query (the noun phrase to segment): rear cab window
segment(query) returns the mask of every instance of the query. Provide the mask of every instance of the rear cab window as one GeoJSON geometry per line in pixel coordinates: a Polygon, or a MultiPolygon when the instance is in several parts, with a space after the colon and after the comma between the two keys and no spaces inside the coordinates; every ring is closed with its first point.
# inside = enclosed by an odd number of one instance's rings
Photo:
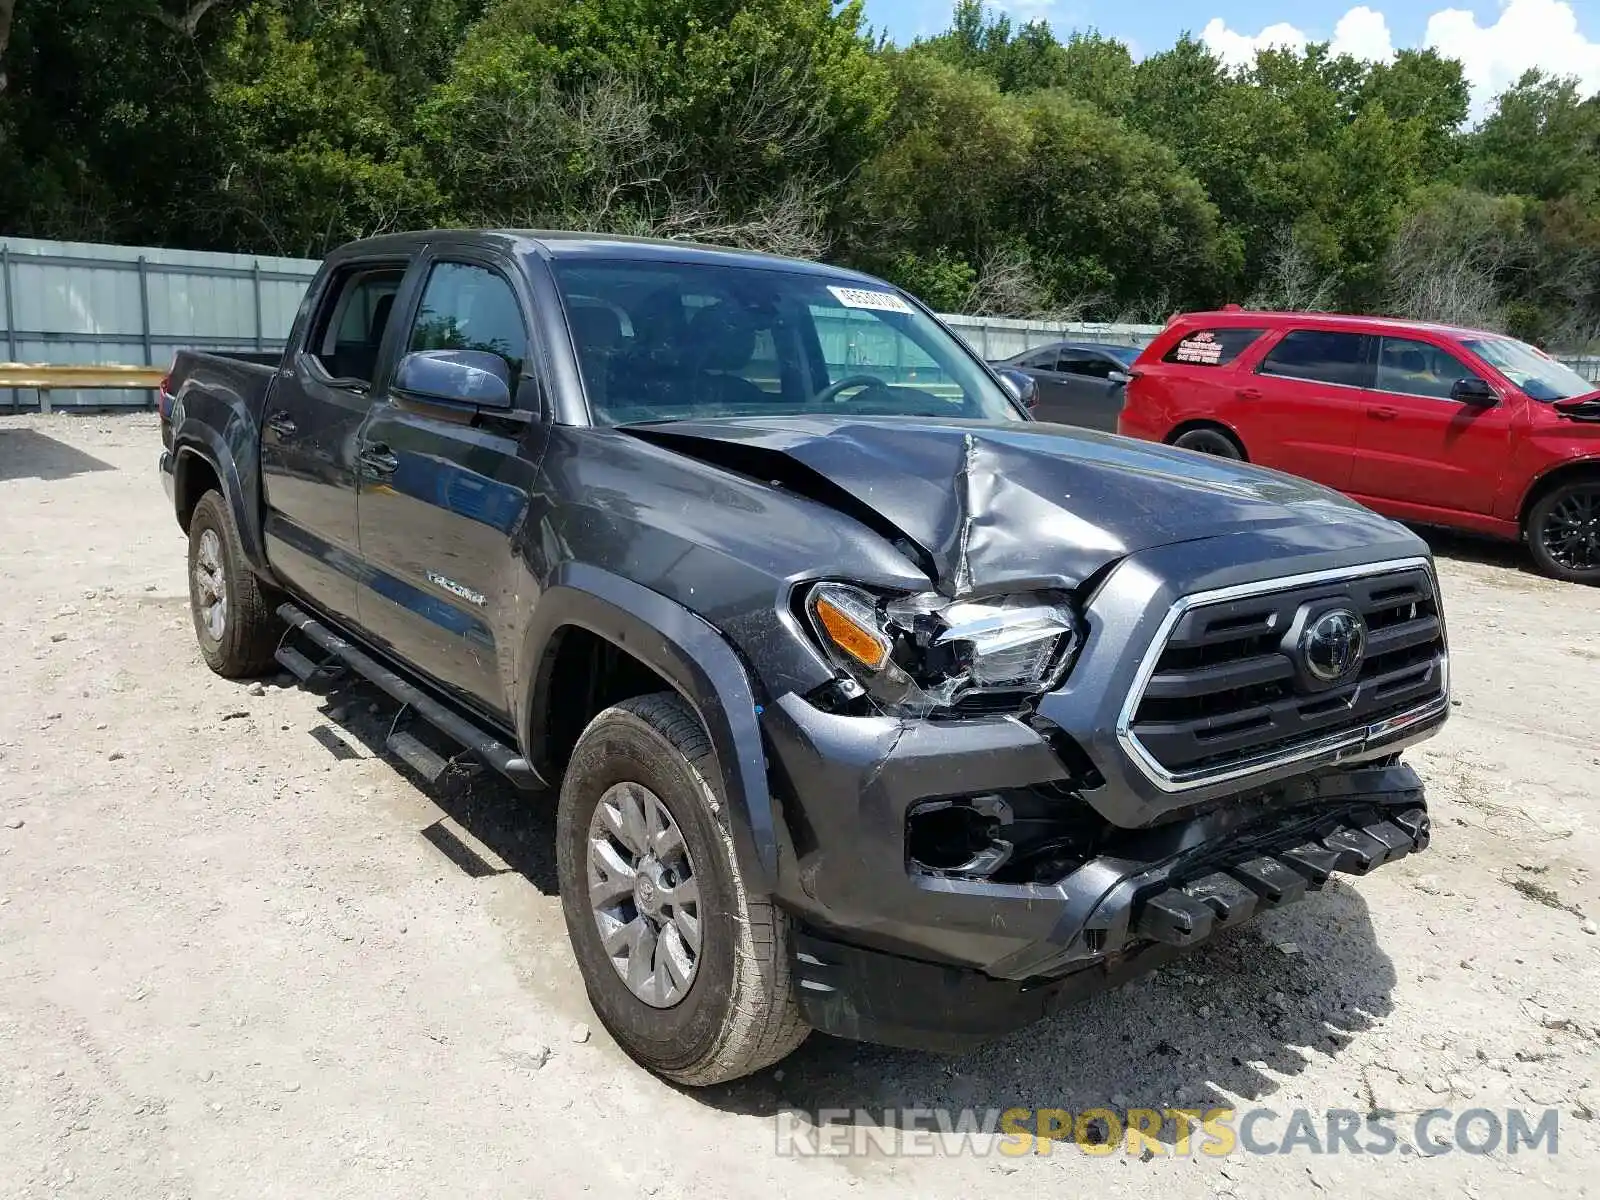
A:
{"type": "Polygon", "coordinates": [[[358,263],[341,268],[327,286],[313,321],[307,345],[309,353],[330,379],[340,384],[361,387],[371,387],[379,353],[395,300],[406,272],[405,263],[358,263]]]}
{"type": "Polygon", "coordinates": [[[1217,367],[1229,365],[1264,333],[1263,328],[1210,328],[1187,332],[1167,352],[1160,361],[1170,364],[1217,367]]]}

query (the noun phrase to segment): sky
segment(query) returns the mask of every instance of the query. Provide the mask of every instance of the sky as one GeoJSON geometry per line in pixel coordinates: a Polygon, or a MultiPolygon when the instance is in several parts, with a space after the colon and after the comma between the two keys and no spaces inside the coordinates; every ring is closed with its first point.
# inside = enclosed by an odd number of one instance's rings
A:
{"type": "MultiPolygon", "coordinates": [[[[1262,45],[1302,45],[1308,41],[1332,41],[1334,49],[1372,60],[1386,60],[1397,49],[1431,46],[1462,61],[1473,90],[1473,115],[1482,115],[1492,98],[1530,67],[1578,77],[1587,93],[1600,92],[1600,0],[1371,0],[1354,4],[1347,0],[1151,0],[1131,5],[1123,0],[1005,0],[997,5],[1018,21],[1045,18],[1063,39],[1074,29],[1096,28],[1129,44],[1137,58],[1168,47],[1187,29],[1229,62],[1248,62],[1262,45]]],[[[937,33],[948,25],[951,4],[944,0],[865,0],[867,21],[901,43],[937,33]]]]}

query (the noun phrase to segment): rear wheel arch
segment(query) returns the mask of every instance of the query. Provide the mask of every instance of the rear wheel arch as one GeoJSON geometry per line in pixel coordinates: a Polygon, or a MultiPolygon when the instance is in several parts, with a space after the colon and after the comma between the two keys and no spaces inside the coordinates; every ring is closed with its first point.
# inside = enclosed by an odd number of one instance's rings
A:
{"type": "Polygon", "coordinates": [[[214,490],[225,495],[225,489],[218,470],[208,457],[192,446],[181,446],[178,451],[174,466],[174,503],[180,528],[187,533],[196,507],[206,492],[214,490]]]}
{"type": "Polygon", "coordinates": [[[1193,419],[1181,423],[1170,431],[1164,440],[1167,445],[1176,445],[1185,435],[1205,431],[1213,432],[1227,439],[1237,450],[1240,461],[1250,461],[1248,452],[1242,440],[1236,431],[1222,422],[1214,419],[1193,419]]]}
{"type": "Polygon", "coordinates": [[[241,481],[241,468],[227,444],[214,428],[191,419],[178,428],[174,442],[174,501],[177,518],[186,530],[194,507],[206,490],[217,490],[230,508],[246,563],[271,586],[276,582],[265,554],[261,533],[261,495],[252,469],[247,465],[244,472],[250,483],[248,487],[241,481]],[[203,480],[208,473],[212,481],[209,485],[203,480]],[[185,510],[184,501],[190,497],[189,507],[185,510]],[[191,481],[190,472],[198,472],[191,481]]]}

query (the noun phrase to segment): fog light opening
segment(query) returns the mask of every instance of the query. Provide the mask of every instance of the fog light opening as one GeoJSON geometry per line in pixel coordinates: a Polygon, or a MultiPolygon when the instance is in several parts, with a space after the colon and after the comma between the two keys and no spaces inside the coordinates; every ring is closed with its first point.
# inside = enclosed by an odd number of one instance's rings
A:
{"type": "Polygon", "coordinates": [[[983,796],[964,800],[938,800],[919,804],[907,814],[907,852],[911,869],[934,875],[986,878],[1010,861],[1014,845],[1002,835],[1013,820],[1010,807],[998,796],[983,796]]]}

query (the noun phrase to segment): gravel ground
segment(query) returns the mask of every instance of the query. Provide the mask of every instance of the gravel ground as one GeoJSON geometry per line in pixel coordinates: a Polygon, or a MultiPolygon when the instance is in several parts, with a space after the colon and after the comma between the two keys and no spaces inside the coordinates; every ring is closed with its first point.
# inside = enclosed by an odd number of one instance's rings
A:
{"type": "Polygon", "coordinates": [[[633,1067],[592,1020],[566,944],[554,884],[550,809],[485,779],[463,789],[427,790],[380,752],[393,709],[361,686],[325,699],[292,689],[225,683],[201,665],[188,618],[183,545],[155,475],[157,425],[146,416],[0,418],[0,869],[0,1194],[8,1197],[701,1196],[971,1195],[978,1188],[1192,1197],[1343,1193],[1408,1196],[1582,1196],[1600,1161],[1592,1116],[1600,1107],[1600,896],[1596,769],[1600,761],[1600,593],[1535,578],[1512,549],[1438,541],[1460,704],[1444,734],[1410,756],[1430,785],[1434,847],[1357,884],[1343,883],[1219,940],[1184,963],[958,1060],[887,1051],[815,1037],[779,1070],[709,1093],[677,1091],[633,1067]],[[883,1109],[1104,1106],[1272,1108],[1257,1139],[1280,1140],[1293,1109],[1395,1109],[1400,1144],[1392,1154],[1197,1154],[1168,1124],[1153,1152],[1094,1156],[1064,1144],[1047,1154],[894,1155],[883,1150],[883,1109]],[[1416,1111],[1559,1109],[1559,1152],[1411,1154],[1416,1111]],[[780,1152],[779,1113],[838,1107],[869,1137],[864,1153],[827,1159],[780,1152]]]}

